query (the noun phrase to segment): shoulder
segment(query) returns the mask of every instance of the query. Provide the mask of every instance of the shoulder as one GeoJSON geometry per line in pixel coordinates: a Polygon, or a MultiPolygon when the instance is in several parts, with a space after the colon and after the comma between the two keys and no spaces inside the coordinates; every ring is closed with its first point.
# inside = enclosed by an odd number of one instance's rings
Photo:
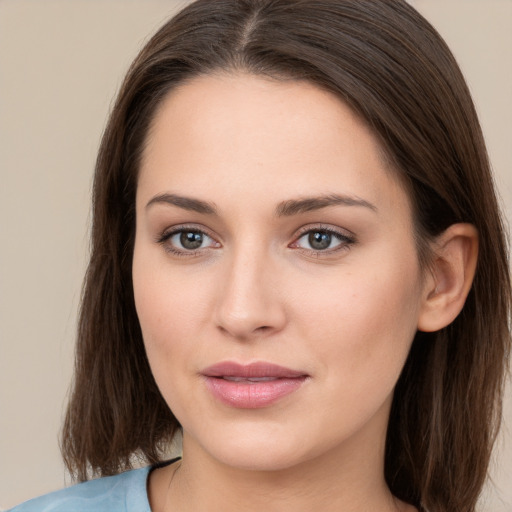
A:
{"type": "Polygon", "coordinates": [[[105,477],[85,482],[30,500],[15,507],[7,512],[96,512],[100,511],[119,512],[150,512],[150,508],[147,493],[147,479],[151,467],[143,468],[125,472],[115,476],[105,477]]]}

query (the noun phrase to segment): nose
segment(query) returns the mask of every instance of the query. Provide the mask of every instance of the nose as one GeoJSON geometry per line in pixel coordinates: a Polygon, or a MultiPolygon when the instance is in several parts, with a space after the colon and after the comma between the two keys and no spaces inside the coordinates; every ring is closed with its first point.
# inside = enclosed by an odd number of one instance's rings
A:
{"type": "Polygon", "coordinates": [[[218,300],[216,304],[215,319],[218,328],[224,333],[239,340],[246,340],[257,337],[268,336],[282,330],[286,323],[285,305],[281,299],[282,291],[279,266],[264,250],[257,253],[248,246],[247,250],[241,250],[234,254],[231,260],[226,262],[226,269],[223,275],[223,281],[219,287],[218,300]]]}

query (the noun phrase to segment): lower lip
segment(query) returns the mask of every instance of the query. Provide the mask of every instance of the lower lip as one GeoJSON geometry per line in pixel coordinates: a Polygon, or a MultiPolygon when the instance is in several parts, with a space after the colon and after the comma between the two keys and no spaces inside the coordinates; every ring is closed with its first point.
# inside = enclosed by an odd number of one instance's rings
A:
{"type": "Polygon", "coordinates": [[[208,376],[206,378],[206,386],[215,397],[225,404],[236,408],[253,409],[266,407],[271,405],[288,395],[299,389],[306,379],[305,376],[294,378],[281,378],[273,380],[256,382],[244,381],[237,382],[208,376]]]}

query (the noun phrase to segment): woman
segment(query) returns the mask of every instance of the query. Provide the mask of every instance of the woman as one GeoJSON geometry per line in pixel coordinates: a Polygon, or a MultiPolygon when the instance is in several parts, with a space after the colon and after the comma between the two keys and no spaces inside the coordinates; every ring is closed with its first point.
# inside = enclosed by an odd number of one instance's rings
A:
{"type": "Polygon", "coordinates": [[[92,253],[85,284],[78,338],[75,383],[63,432],[63,453],[69,469],[79,480],[108,475],[21,505],[18,510],[286,510],[473,511],[485,478],[498,423],[503,378],[509,351],[510,284],[504,235],[479,124],[466,85],[447,47],[429,24],[404,1],[218,0],[195,2],[166,24],[143,49],[128,73],[103,138],[95,174],[92,253]],[[164,463],[166,447],[179,432],[183,437],[183,458],[164,463]],[[128,472],[137,456],[150,466],[128,472]]]}

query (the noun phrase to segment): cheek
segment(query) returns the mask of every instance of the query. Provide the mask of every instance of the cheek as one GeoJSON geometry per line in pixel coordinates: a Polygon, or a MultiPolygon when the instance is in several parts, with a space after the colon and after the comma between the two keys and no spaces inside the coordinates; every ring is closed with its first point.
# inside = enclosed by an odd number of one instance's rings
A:
{"type": "Polygon", "coordinates": [[[197,301],[197,291],[184,280],[175,275],[172,280],[166,266],[160,266],[155,260],[152,265],[147,259],[138,259],[136,252],[134,256],[133,277],[135,304],[141,328],[148,361],[153,375],[162,395],[176,417],[187,418],[188,401],[183,398],[191,396],[192,382],[183,376],[193,374],[194,351],[199,352],[198,333],[199,329],[198,314],[201,301],[197,301]],[[142,260],[145,265],[138,265],[142,260]],[[195,344],[190,341],[195,340],[195,344]]]}
{"type": "Polygon", "coordinates": [[[171,288],[160,282],[146,281],[137,287],[134,279],[135,297],[135,302],[146,350],[152,366],[153,360],[160,364],[164,364],[170,354],[183,351],[190,347],[189,340],[200,332],[200,302],[192,291],[178,291],[176,282],[171,288]]]}
{"type": "Polygon", "coordinates": [[[165,339],[170,332],[177,332],[193,324],[192,319],[203,302],[201,296],[202,290],[193,271],[173,268],[169,262],[169,257],[162,248],[150,243],[142,237],[135,241],[132,270],[135,303],[137,312],[143,333],[149,339],[156,341],[161,338],[165,339]],[[197,305],[192,309],[191,304],[197,305]]]}
{"type": "Polygon", "coordinates": [[[392,380],[398,377],[406,358],[416,331],[421,291],[418,268],[414,259],[403,258],[402,262],[392,259],[371,265],[361,264],[360,271],[354,266],[350,272],[341,272],[330,280],[329,286],[316,286],[311,282],[307,294],[302,294],[296,305],[302,331],[314,346],[315,351],[326,364],[326,370],[338,375],[331,377],[339,380],[345,378],[354,381],[378,379],[385,374],[392,380]]]}
{"type": "Polygon", "coordinates": [[[197,289],[182,273],[170,272],[164,255],[159,254],[160,251],[149,250],[142,244],[136,243],[132,267],[135,304],[149,361],[158,383],[158,374],[165,371],[173,359],[169,355],[188,346],[185,342],[191,330],[198,329],[197,312],[201,302],[197,300],[197,289]],[[190,307],[196,298],[197,309],[190,307]]]}

